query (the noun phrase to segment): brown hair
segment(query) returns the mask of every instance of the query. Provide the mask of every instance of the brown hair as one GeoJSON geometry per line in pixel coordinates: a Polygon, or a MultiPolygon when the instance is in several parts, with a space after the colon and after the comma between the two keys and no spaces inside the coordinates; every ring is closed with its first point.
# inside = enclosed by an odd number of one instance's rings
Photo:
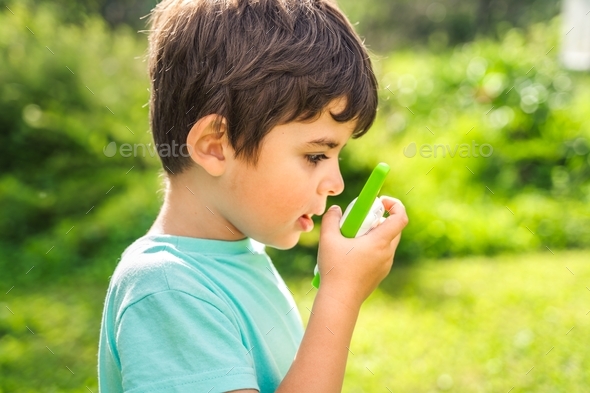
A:
{"type": "MultiPolygon", "coordinates": [[[[366,133],[375,119],[378,104],[377,83],[367,51],[345,15],[330,0],[163,0],[150,13],[148,65],[151,82],[150,124],[156,145],[183,144],[183,155],[164,155],[158,150],[164,168],[168,174],[178,174],[193,164],[184,145],[189,131],[197,120],[209,114],[217,114],[226,118],[228,139],[238,158],[243,155],[247,162],[256,166],[260,145],[265,135],[275,126],[294,121],[305,121],[316,118],[332,100],[346,96],[347,106],[341,113],[331,116],[338,122],[357,121],[352,138],[358,138],[366,133]]],[[[216,122],[215,129],[219,132],[222,122],[216,122]]]]}

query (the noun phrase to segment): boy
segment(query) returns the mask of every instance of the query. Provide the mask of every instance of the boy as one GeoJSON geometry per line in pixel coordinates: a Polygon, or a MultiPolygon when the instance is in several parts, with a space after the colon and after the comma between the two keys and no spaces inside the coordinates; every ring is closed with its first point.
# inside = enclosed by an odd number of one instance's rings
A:
{"type": "Polygon", "coordinates": [[[323,216],[318,254],[321,283],[305,333],[294,299],[264,249],[265,245],[284,250],[295,247],[301,231],[309,231],[313,225],[310,216],[324,213],[327,197],[340,194],[344,187],[337,156],[350,137],[363,136],[376,117],[377,85],[367,53],[346,17],[328,0],[232,0],[165,0],[152,11],[149,41],[149,70],[152,84],[150,114],[151,127],[166,176],[166,193],[162,209],[150,230],[126,249],[110,281],[103,314],[98,358],[99,388],[101,392],[336,392],[341,390],[351,336],[362,303],[390,271],[401,231],[408,221],[402,202],[390,197],[380,198],[391,215],[368,234],[353,240],[342,237],[338,225],[343,211],[331,209],[323,216]],[[170,154],[169,145],[181,145],[180,154],[170,154]]]}

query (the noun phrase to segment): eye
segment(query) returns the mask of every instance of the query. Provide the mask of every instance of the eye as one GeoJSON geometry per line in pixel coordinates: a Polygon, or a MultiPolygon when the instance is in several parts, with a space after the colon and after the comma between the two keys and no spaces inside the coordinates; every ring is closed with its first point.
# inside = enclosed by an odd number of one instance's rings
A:
{"type": "Polygon", "coordinates": [[[322,160],[330,158],[322,154],[316,154],[314,155],[306,155],[306,159],[314,166],[318,166],[316,165],[322,160]]]}

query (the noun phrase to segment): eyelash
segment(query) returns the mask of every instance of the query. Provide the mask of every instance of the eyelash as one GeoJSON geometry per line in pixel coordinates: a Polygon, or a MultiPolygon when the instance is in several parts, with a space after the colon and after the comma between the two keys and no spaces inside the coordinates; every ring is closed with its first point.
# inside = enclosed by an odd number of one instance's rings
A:
{"type": "Polygon", "coordinates": [[[321,161],[330,158],[322,154],[315,154],[313,155],[306,155],[306,159],[314,166],[318,166],[316,165],[321,161]],[[314,158],[314,157],[318,157],[319,158],[314,158]]]}

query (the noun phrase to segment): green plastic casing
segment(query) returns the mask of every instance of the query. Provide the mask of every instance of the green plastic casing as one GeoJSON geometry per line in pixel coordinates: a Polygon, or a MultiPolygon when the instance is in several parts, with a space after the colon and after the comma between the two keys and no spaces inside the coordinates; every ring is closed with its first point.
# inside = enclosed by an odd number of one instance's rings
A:
{"type": "MultiPolygon", "coordinates": [[[[384,183],[386,177],[390,170],[389,164],[383,163],[379,163],[374,169],[361,191],[360,194],[341,227],[341,232],[344,237],[351,238],[355,237],[368,214],[380,190],[384,183]]],[[[311,282],[314,287],[319,289],[320,279],[319,271],[311,282]]]]}

